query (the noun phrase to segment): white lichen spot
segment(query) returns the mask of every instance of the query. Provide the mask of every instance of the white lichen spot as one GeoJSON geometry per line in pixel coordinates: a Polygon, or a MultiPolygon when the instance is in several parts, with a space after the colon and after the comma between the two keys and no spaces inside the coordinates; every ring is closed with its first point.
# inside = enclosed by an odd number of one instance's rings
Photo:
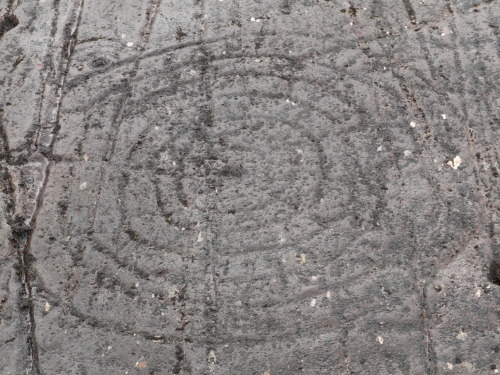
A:
{"type": "Polygon", "coordinates": [[[411,127],[414,128],[418,125],[417,124],[415,121],[411,121],[410,124],[411,127]]]}
{"type": "Polygon", "coordinates": [[[326,293],[326,298],[330,299],[331,297],[331,293],[332,292],[328,291],[326,293]]]}
{"type": "Polygon", "coordinates": [[[452,167],[453,169],[457,169],[461,164],[462,163],[462,159],[458,155],[452,160],[454,161],[448,161],[447,164],[448,165],[452,167]]]}
{"type": "Polygon", "coordinates": [[[131,47],[135,44],[132,42],[128,42],[127,45],[127,47],[131,47]]]}
{"type": "Polygon", "coordinates": [[[407,157],[411,155],[412,153],[412,151],[410,150],[405,150],[404,153],[405,156],[407,157]]]}
{"type": "Polygon", "coordinates": [[[446,120],[447,119],[447,115],[445,114],[441,114],[442,119],[446,120]]]}
{"type": "Polygon", "coordinates": [[[377,340],[381,345],[384,343],[384,339],[380,336],[379,337],[378,335],[377,340]]]}
{"type": "Polygon", "coordinates": [[[82,182],[79,186],[80,190],[85,190],[87,187],[87,182],[82,182]]]}
{"type": "Polygon", "coordinates": [[[447,364],[447,368],[450,370],[453,370],[453,364],[448,362],[447,364]]]}
{"type": "Polygon", "coordinates": [[[462,341],[465,341],[468,335],[467,333],[462,330],[461,330],[459,334],[455,337],[458,339],[462,341]]]}
{"type": "Polygon", "coordinates": [[[313,298],[310,302],[310,306],[313,307],[315,307],[317,302],[316,298],[313,298]]]}
{"type": "Polygon", "coordinates": [[[50,311],[52,307],[50,303],[49,302],[45,302],[44,308],[45,312],[49,312],[50,311]]]}

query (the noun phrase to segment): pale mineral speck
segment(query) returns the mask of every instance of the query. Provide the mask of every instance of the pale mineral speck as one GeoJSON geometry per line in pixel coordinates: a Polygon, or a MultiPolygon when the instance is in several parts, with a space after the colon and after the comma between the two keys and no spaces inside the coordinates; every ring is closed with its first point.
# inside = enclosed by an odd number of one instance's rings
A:
{"type": "Polygon", "coordinates": [[[85,190],[87,187],[87,182],[84,182],[79,185],[80,190],[85,190]]]}
{"type": "Polygon", "coordinates": [[[412,153],[413,152],[409,150],[405,150],[404,153],[405,156],[410,156],[412,153]]]}
{"type": "Polygon", "coordinates": [[[445,114],[441,114],[442,119],[446,120],[447,119],[447,115],[445,114]]]}
{"type": "Polygon", "coordinates": [[[112,346],[108,346],[107,349],[108,351],[112,349],[112,346]]]}
{"type": "Polygon", "coordinates": [[[128,42],[127,45],[127,47],[131,47],[135,44],[132,42],[128,42]]]}
{"type": "Polygon", "coordinates": [[[316,298],[313,298],[310,302],[310,306],[313,307],[315,307],[317,302],[316,298]]]}
{"type": "Polygon", "coordinates": [[[481,291],[482,290],[478,289],[475,294],[477,298],[478,296],[478,299],[481,295],[481,291]]]}
{"type": "Polygon", "coordinates": [[[255,17],[251,17],[250,20],[251,22],[255,22],[256,21],[255,17]]]}
{"type": "Polygon", "coordinates": [[[328,291],[326,293],[326,298],[330,299],[331,297],[331,293],[332,292],[328,291]]]}
{"type": "Polygon", "coordinates": [[[122,39],[126,38],[126,34],[122,34],[121,37],[122,39]]]}
{"type": "Polygon", "coordinates": [[[447,368],[450,370],[453,370],[453,364],[448,362],[447,364],[447,368]]]}
{"type": "Polygon", "coordinates": [[[417,126],[417,123],[413,121],[411,121],[410,124],[411,127],[414,128],[417,126]]]}
{"type": "Polygon", "coordinates": [[[377,150],[379,152],[383,151],[383,146],[382,145],[378,147],[377,150]]]}
{"type": "Polygon", "coordinates": [[[379,337],[378,335],[377,340],[381,345],[384,343],[384,339],[380,336],[379,337]]]}
{"type": "Polygon", "coordinates": [[[318,280],[318,277],[316,276],[311,276],[311,281],[315,282],[316,281],[318,280]]]}
{"type": "Polygon", "coordinates": [[[89,160],[89,156],[88,155],[84,155],[83,158],[84,161],[88,161],[89,160]]]}
{"type": "Polygon", "coordinates": [[[49,312],[52,306],[51,306],[49,302],[45,302],[44,308],[45,312],[49,312]]]}

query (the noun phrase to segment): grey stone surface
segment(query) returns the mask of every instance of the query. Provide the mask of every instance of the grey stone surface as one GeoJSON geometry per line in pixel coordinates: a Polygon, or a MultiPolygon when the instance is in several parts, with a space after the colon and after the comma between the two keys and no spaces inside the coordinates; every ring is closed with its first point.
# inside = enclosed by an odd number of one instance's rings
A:
{"type": "Polygon", "coordinates": [[[500,367],[500,247],[499,154],[500,150],[498,42],[500,3],[495,0],[392,1],[266,0],[37,0],[0,0],[0,213],[0,374],[150,375],[429,374],[495,374],[500,367]]]}

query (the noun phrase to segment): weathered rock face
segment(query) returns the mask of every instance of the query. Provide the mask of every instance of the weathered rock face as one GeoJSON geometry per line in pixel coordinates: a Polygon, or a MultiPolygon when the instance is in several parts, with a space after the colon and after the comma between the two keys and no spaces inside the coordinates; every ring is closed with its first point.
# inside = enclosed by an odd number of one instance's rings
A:
{"type": "Polygon", "coordinates": [[[1,375],[194,374],[282,375],[299,374],[490,374],[500,369],[500,245],[499,156],[500,148],[498,42],[500,2],[446,0],[433,4],[411,0],[337,2],[326,0],[112,0],[0,0],[0,211],[0,371],[1,375]]]}

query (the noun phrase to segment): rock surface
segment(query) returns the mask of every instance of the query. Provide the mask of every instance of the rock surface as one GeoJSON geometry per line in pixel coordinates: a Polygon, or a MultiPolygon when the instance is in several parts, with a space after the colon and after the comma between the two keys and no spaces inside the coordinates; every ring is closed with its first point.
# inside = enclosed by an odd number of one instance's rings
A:
{"type": "Polygon", "coordinates": [[[0,0],[0,374],[5,375],[99,375],[146,374],[150,375],[493,374],[500,370],[500,190],[499,51],[500,2],[496,0],[391,1],[269,0],[42,0],[36,1],[0,0]]]}

